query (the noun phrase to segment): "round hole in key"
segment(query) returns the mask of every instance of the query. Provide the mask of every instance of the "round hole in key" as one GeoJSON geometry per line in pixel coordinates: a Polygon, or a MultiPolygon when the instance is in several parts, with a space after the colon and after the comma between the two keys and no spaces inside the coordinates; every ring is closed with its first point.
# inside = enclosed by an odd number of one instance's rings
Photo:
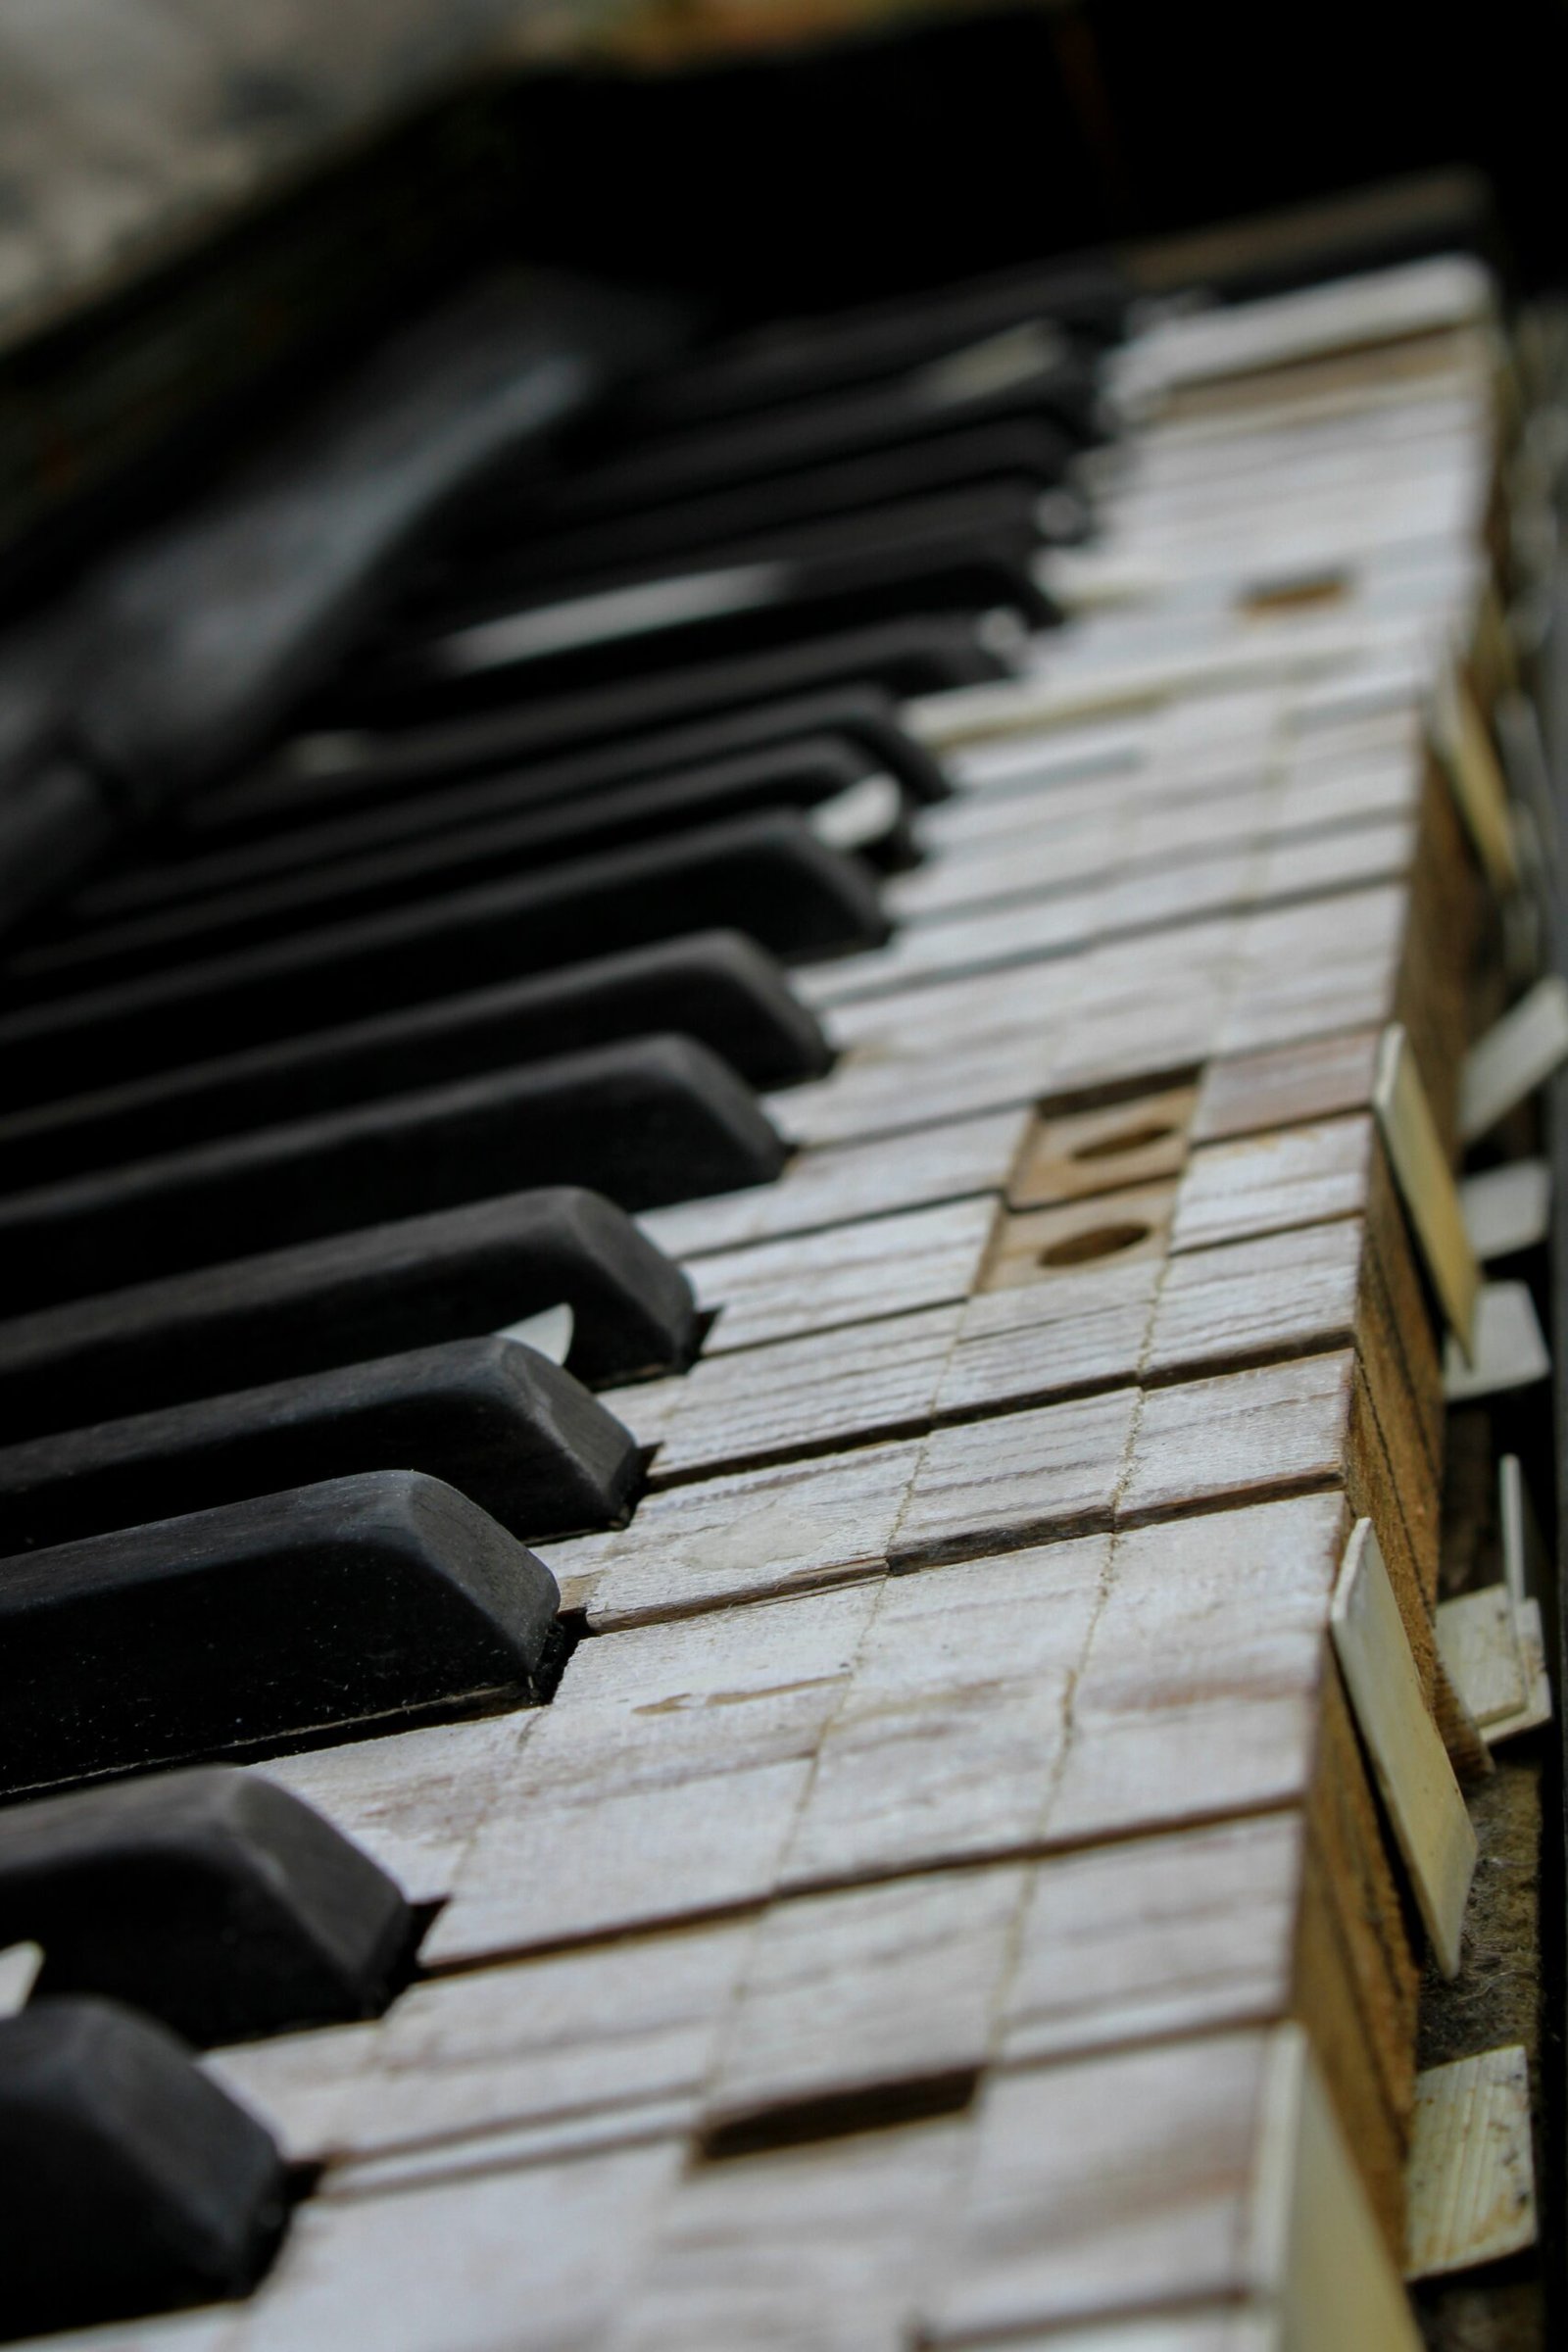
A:
{"type": "Polygon", "coordinates": [[[1081,1264],[1118,1253],[1133,1247],[1148,1237],[1152,1229],[1146,1222],[1125,1220],[1094,1227],[1070,1235],[1040,1251],[1038,1261],[1042,1266],[1052,1268],[1081,1264]]]}
{"type": "Polygon", "coordinates": [[[1113,1157],[1150,1147],[1176,1134],[1177,1129],[1173,1122],[1151,1121],[1118,1130],[1111,1134],[1085,1142],[1070,1152],[1070,1158],[1082,1162],[1113,1157]]]}

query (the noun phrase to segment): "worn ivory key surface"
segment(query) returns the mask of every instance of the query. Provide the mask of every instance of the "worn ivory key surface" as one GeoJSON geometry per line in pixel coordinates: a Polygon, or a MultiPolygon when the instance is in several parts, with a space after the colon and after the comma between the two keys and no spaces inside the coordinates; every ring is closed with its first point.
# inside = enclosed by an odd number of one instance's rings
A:
{"type": "Polygon", "coordinates": [[[1440,672],[1431,707],[1432,739],[1482,865],[1494,890],[1503,895],[1515,887],[1519,878],[1519,857],[1504,777],[1472,689],[1462,667],[1455,661],[1440,672]]]}
{"type": "Polygon", "coordinates": [[[1430,1276],[1457,1343],[1468,1357],[1471,1351],[1480,1277],[1465,1228],[1456,1189],[1435,1126],[1404,1029],[1396,1022],[1384,1034],[1374,1085],[1374,1104],[1380,1130],[1430,1276]]]}
{"type": "Polygon", "coordinates": [[[1461,1793],[1424,1701],[1409,1647],[1371,1523],[1363,1519],[1352,1532],[1335,1591],[1332,1621],[1335,1646],[1384,1802],[1441,1967],[1449,1978],[1458,1973],[1463,1918],[1477,1856],[1477,1844],[1461,1793]]]}
{"type": "Polygon", "coordinates": [[[1405,2264],[1407,2276],[1417,2278],[1469,2269],[1518,2252],[1535,2242],[1537,2230],[1530,2094],[1526,2052],[1510,2045],[1429,2070],[1418,2078],[1410,2161],[1410,2196],[1405,2264]]]}
{"type": "Polygon", "coordinates": [[[1568,1054],[1568,979],[1556,973],[1542,980],[1469,1050],[1461,1074],[1460,1132],[1466,1145],[1482,1139],[1514,1107],[1543,1085],[1568,1054]]]}

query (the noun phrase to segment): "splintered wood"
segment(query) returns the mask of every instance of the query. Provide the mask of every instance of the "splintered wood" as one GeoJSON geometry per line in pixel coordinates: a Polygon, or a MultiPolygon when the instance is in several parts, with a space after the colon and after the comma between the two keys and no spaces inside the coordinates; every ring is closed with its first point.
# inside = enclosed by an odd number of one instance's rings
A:
{"type": "Polygon", "coordinates": [[[955,797],[924,818],[926,862],[892,884],[893,945],[807,976],[839,1055],[830,1075],[775,1099],[798,1152],[773,1188],[651,1215],[649,1232],[687,1260],[712,1323],[696,1368],[612,1400],[652,1453],[649,1489],[625,1529],[545,1547],[582,1636],[550,1708],[270,1764],[439,1908],[415,1982],[381,2022],[218,2053],[212,2061],[322,2174],[270,2279],[248,2307],[134,2335],[210,2352],[483,2352],[538,2345],[640,2352],[1049,2342],[1058,2352],[1358,2352],[1415,2344],[1400,2283],[1421,1944],[1408,1869],[1447,1967],[1461,1939],[1466,1824],[1434,1721],[1474,1760],[1433,1636],[1444,1401],[1438,1300],[1463,1334],[1473,1274],[1450,1183],[1467,1018],[1464,964],[1491,952],[1487,884],[1427,727],[1437,662],[1472,636],[1483,584],[1496,347],[1488,280],[1468,262],[1440,262],[1152,327],[1115,365],[1128,430],[1102,467],[1095,539],[1046,565],[1069,621],[1036,642],[1027,673],[908,713],[950,764],[955,797]],[[1334,1596],[1350,1535],[1378,1580],[1334,1596]]]}

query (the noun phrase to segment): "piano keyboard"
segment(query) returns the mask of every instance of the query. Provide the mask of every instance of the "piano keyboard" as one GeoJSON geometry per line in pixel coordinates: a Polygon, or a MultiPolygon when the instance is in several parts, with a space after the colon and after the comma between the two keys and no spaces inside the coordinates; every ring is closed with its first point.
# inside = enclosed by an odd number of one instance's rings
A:
{"type": "Polygon", "coordinates": [[[24,2329],[140,2352],[669,2352],[1048,2343],[1063,2352],[1352,2352],[1420,2342],[1401,2282],[1422,1964],[1453,1927],[1454,1870],[1432,1890],[1335,1641],[1352,1560],[1461,1776],[1486,1756],[1436,1647],[1446,1266],[1390,1121],[1396,1076],[1453,1161],[1464,1046],[1510,987],[1471,778],[1446,772],[1435,707],[1486,717],[1499,681],[1490,548],[1514,379],[1487,273],[1443,255],[1247,303],[1132,314],[1108,278],[1038,273],[664,367],[546,487],[503,485],[264,749],[12,937],[0,1021],[4,1619],[0,1921],[44,1953],[36,1997],[0,2028],[0,2145],[28,2160],[1,2233],[24,2329]]]}

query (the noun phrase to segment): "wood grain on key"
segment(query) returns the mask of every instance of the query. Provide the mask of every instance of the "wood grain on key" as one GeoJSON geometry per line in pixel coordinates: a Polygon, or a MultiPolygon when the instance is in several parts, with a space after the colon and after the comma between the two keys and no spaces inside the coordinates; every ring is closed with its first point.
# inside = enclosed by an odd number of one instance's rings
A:
{"type": "Polygon", "coordinates": [[[760,1242],[1002,1189],[1027,1123],[1026,1111],[1011,1109],[920,1129],[917,1145],[905,1136],[795,1154],[773,1185],[648,1212],[636,1220],[660,1248],[678,1258],[696,1258],[760,1242]]]}
{"type": "Polygon", "coordinates": [[[1190,1138],[1194,1147],[1328,1119],[1370,1107],[1380,1030],[1372,1028],[1331,1035],[1262,1052],[1213,1059],[1203,1072],[1190,1138]]]}
{"type": "MultiPolygon", "coordinates": [[[[763,1898],[774,1886],[839,1884],[1041,1848],[1315,1799],[1324,1616],[1344,1516],[1331,1496],[1013,1553],[703,1621],[705,1641],[684,1621],[591,1646],[574,1709],[572,1673],[544,1730],[555,1755],[536,1747],[477,1844],[426,1955],[436,1962],[658,1920],[674,1893],[647,1841],[681,1818],[698,1840],[681,1871],[681,1909],[690,1916],[763,1898]],[[803,1741],[819,1758],[808,1788],[787,1761],[803,1741]]],[[[1353,1863],[1360,1911],[1380,1867],[1376,1836],[1353,1863]]],[[[901,1913],[892,1893],[867,1916],[868,1955],[901,1913]]],[[[487,2113],[485,2092],[453,2084],[438,2111],[455,2119],[466,2097],[487,2113]]],[[[812,2099],[850,2090],[824,2060],[808,2090],[812,2099]]],[[[1359,2004],[1335,2029],[1351,2050],[1365,2046],[1359,2004]]],[[[1297,1931],[1294,1911],[1273,1968],[1289,1978],[1297,1931]]],[[[824,1911],[825,1951],[846,1949],[824,1911]]],[[[1383,1897],[1384,1929],[1398,1916],[1391,1888],[1383,1897]]],[[[1325,1868],[1343,1870],[1345,1830],[1325,1868]]],[[[765,2104],[757,2085],[736,2108],[765,2104]]],[[[918,2069],[919,2043],[899,2064],[918,2069]]]]}
{"type": "Polygon", "coordinates": [[[1200,1147],[1193,1152],[1177,1192],[1171,1237],[1171,1250],[1181,1251],[1357,1214],[1365,1210],[1370,1185],[1375,1133],[1371,1112],[1359,1112],[1331,1120],[1299,1124],[1200,1147]]]}
{"type": "Polygon", "coordinates": [[[701,1306],[718,1313],[704,1345],[707,1356],[964,1298],[971,1289],[991,1231],[994,1202],[983,1194],[952,1202],[836,1223],[809,1235],[712,1253],[696,1260],[691,1271],[701,1306]]]}
{"type": "Polygon", "coordinates": [[[1148,1328],[1164,1270],[1156,1258],[1129,1252],[1118,1262],[1102,1261],[1042,1281],[976,1294],[961,1310],[935,1402],[936,1418],[955,1420],[1099,1389],[1126,1386],[1140,1375],[1148,1328]]]}
{"type": "Polygon", "coordinates": [[[590,1627],[600,1631],[839,1581],[880,1570],[922,1451],[919,1440],[731,1474],[649,1496],[626,1531],[549,1546],[565,1607],[586,1609],[590,1627]]]}
{"type": "Polygon", "coordinates": [[[827,1451],[861,1441],[921,1432],[929,1427],[965,1310],[956,1303],[707,1358],[679,1383],[670,1384],[670,1410],[661,1421],[651,1478],[654,1487],[757,1461],[786,1460],[793,1454],[827,1451]]]}

